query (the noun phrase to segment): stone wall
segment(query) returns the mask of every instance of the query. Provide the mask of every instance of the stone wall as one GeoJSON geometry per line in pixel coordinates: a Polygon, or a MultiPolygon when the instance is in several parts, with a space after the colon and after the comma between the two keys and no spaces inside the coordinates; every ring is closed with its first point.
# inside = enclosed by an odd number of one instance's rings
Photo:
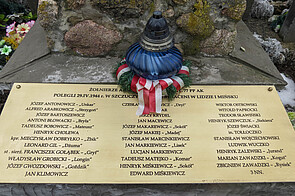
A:
{"type": "Polygon", "coordinates": [[[47,34],[47,40],[49,48],[53,51],[85,56],[123,56],[131,44],[137,41],[148,19],[154,11],[158,10],[162,11],[168,22],[171,30],[174,35],[176,46],[186,55],[206,54],[207,55],[227,55],[233,50],[236,34],[236,23],[241,19],[246,7],[246,0],[39,0],[38,16],[41,24],[47,34]]]}

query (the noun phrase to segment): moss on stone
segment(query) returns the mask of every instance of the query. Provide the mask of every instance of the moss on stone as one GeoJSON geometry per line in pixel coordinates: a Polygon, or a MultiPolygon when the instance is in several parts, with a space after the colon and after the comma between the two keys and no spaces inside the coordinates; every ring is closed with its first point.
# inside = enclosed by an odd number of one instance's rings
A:
{"type": "Polygon", "coordinates": [[[51,21],[49,14],[47,10],[48,5],[49,7],[49,2],[47,1],[43,1],[39,4],[38,9],[38,16],[41,26],[46,29],[50,27],[50,19],[51,21]]]}
{"type": "Polygon", "coordinates": [[[41,4],[39,4],[38,10],[44,10],[47,5],[49,4],[48,1],[42,1],[41,4]]]}
{"type": "Polygon", "coordinates": [[[197,16],[201,17],[206,15],[209,14],[210,7],[206,0],[197,0],[197,1],[194,5],[195,10],[194,13],[197,16]]]}
{"type": "MultiPolygon", "coordinates": [[[[137,6],[136,0],[130,0],[129,3],[128,7],[129,5],[129,8],[136,8],[137,6]]],[[[139,2],[140,2],[140,1],[139,0],[139,2]]]]}
{"type": "Polygon", "coordinates": [[[39,14],[43,14],[43,12],[44,12],[46,7],[49,3],[46,1],[42,1],[39,5],[38,10],[39,14]]]}
{"type": "Polygon", "coordinates": [[[150,7],[150,13],[149,11],[150,15],[152,15],[155,10],[156,10],[154,2],[151,2],[150,7]]]}
{"type": "Polygon", "coordinates": [[[184,29],[186,32],[192,35],[202,37],[200,38],[205,38],[211,35],[211,34],[214,30],[214,25],[209,15],[210,10],[210,6],[206,0],[197,0],[197,3],[194,5],[195,11],[192,13],[185,14],[178,18],[177,21],[177,25],[184,29]]]}
{"type": "Polygon", "coordinates": [[[49,49],[53,49],[54,47],[55,42],[48,36],[46,36],[47,45],[49,49]]]}
{"type": "Polygon", "coordinates": [[[237,21],[241,20],[244,13],[246,9],[246,0],[234,0],[230,1],[228,5],[229,5],[229,8],[225,11],[225,15],[226,15],[232,19],[237,21]]]}

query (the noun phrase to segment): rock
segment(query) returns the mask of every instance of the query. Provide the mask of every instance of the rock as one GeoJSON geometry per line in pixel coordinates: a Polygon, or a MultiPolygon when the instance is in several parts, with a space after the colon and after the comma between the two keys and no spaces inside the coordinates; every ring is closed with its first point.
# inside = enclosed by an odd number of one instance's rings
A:
{"type": "Polygon", "coordinates": [[[234,20],[238,21],[241,20],[244,13],[246,9],[246,0],[231,0],[233,1],[229,1],[228,6],[229,7],[222,10],[222,14],[223,14],[234,20]]]}
{"type": "Polygon", "coordinates": [[[188,33],[192,35],[198,36],[205,37],[209,36],[213,31],[214,30],[214,26],[212,24],[209,20],[210,19],[199,17],[192,13],[188,13],[181,16],[177,19],[177,25],[187,32],[188,33]],[[208,22],[210,23],[207,23],[208,22]]]}
{"type": "Polygon", "coordinates": [[[107,28],[94,22],[90,20],[86,20],[77,24],[68,31],[65,35],[65,42],[68,47],[72,49],[78,54],[85,56],[99,56],[107,54],[111,50],[113,45],[120,41],[122,39],[122,35],[118,31],[113,29],[107,28]]]}
{"type": "Polygon", "coordinates": [[[114,23],[113,23],[112,19],[105,14],[100,12],[99,10],[95,9],[92,7],[88,5],[89,6],[85,6],[82,8],[81,9],[82,18],[84,18],[84,20],[90,20],[96,22],[94,23],[102,24],[103,26],[112,28],[114,27],[114,23]]]}
{"type": "Polygon", "coordinates": [[[67,8],[70,9],[78,9],[80,8],[85,4],[86,0],[66,0],[67,8]]]}
{"type": "Polygon", "coordinates": [[[56,20],[57,22],[58,12],[58,6],[55,0],[41,0],[39,1],[38,14],[38,20],[39,20],[42,27],[46,30],[51,30],[52,27],[55,26],[56,20]]]}
{"type": "Polygon", "coordinates": [[[40,25],[43,27],[46,32],[46,36],[48,47],[53,51],[55,51],[56,41],[60,36],[60,32],[57,30],[59,25],[59,19],[58,21],[59,13],[58,15],[59,10],[59,6],[56,1],[52,0],[39,0],[38,13],[38,20],[40,21],[40,25]]]}
{"type": "MultiPolygon", "coordinates": [[[[217,29],[224,29],[230,32],[236,31],[236,22],[240,20],[245,10],[246,0],[224,0],[220,1],[214,0],[119,0],[47,0],[40,0],[39,15],[40,22],[45,29],[50,50],[56,52],[64,52],[71,48],[75,51],[79,48],[78,52],[82,54],[82,50],[87,55],[103,55],[107,53],[112,56],[121,55],[129,48],[127,47],[137,40],[143,30],[148,19],[152,14],[156,10],[162,11],[163,15],[168,21],[170,29],[173,34],[175,39],[175,43],[182,43],[185,54],[197,55],[200,51],[200,42],[209,37],[217,29]],[[69,38],[69,33],[73,31],[74,26],[86,20],[88,20],[100,25],[109,30],[119,31],[125,37],[119,42],[114,49],[108,52],[94,52],[94,50],[103,50],[101,49],[96,49],[92,46],[89,48],[85,42],[89,41],[93,38],[84,38],[81,30],[81,36],[85,40],[76,42],[73,40],[65,40],[65,32],[69,38]],[[81,47],[76,46],[82,43],[81,47]]],[[[110,47],[105,47],[106,51],[110,47]]]]}
{"type": "Polygon", "coordinates": [[[83,18],[79,16],[71,16],[67,18],[67,22],[72,26],[76,25],[78,23],[83,21],[83,18]]]}
{"type": "Polygon", "coordinates": [[[169,9],[163,13],[163,16],[166,18],[170,18],[174,16],[175,12],[173,8],[171,7],[169,7],[169,9]]]}
{"type": "Polygon", "coordinates": [[[219,29],[221,30],[215,30],[211,36],[205,40],[201,41],[200,46],[200,52],[210,55],[227,55],[231,52],[233,51],[237,32],[235,31],[231,32],[224,29],[219,29]]]}
{"type": "Polygon", "coordinates": [[[188,0],[173,0],[173,2],[179,5],[183,5],[187,3],[188,0]]]}
{"type": "Polygon", "coordinates": [[[282,46],[280,42],[277,39],[273,38],[266,38],[264,41],[262,37],[262,36],[255,33],[253,35],[261,45],[263,49],[267,52],[272,61],[276,64],[280,64],[284,63],[285,59],[285,55],[286,51],[282,46]]]}
{"type": "Polygon", "coordinates": [[[180,27],[188,33],[192,35],[199,36],[203,38],[210,36],[214,29],[214,26],[212,21],[209,15],[210,8],[209,4],[206,3],[206,1],[198,0],[196,4],[194,6],[196,10],[195,12],[191,13],[184,14],[179,17],[176,22],[179,27],[180,27]]]}
{"type": "Polygon", "coordinates": [[[293,2],[293,3],[288,11],[288,12],[282,26],[280,31],[279,34],[283,39],[284,42],[294,42],[295,44],[295,39],[294,35],[295,31],[295,2],[293,2]]]}
{"type": "Polygon", "coordinates": [[[274,12],[274,7],[266,0],[254,0],[254,2],[251,11],[251,16],[254,18],[268,18],[272,16],[274,12]]]}
{"type": "Polygon", "coordinates": [[[154,6],[151,8],[154,10],[150,10],[150,13],[153,13],[155,11],[161,11],[163,13],[168,10],[168,1],[164,0],[154,0],[153,2],[154,6]]]}
{"type": "Polygon", "coordinates": [[[121,1],[115,0],[90,0],[94,6],[98,7],[101,11],[107,13],[105,14],[110,14],[114,17],[121,19],[128,18],[136,18],[142,15],[145,10],[149,9],[152,5],[152,0],[119,0],[121,1]]]}

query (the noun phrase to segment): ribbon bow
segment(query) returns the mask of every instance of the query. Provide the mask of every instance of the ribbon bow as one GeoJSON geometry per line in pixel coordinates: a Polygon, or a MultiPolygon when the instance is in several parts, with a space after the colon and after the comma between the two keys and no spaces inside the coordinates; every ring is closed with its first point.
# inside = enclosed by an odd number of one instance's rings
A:
{"type": "MultiPolygon", "coordinates": [[[[131,90],[137,93],[138,93],[138,97],[139,103],[138,109],[136,113],[136,115],[140,115],[152,113],[161,113],[162,96],[162,92],[169,86],[174,85],[178,92],[184,85],[183,81],[180,77],[176,76],[169,78],[157,80],[150,80],[140,77],[139,76],[135,74],[131,82],[131,90]]],[[[118,81],[122,75],[123,74],[129,71],[131,71],[127,64],[122,64],[118,69],[116,74],[117,76],[118,81]]],[[[184,66],[182,66],[181,70],[177,73],[180,74],[184,74],[189,75],[189,71],[188,67],[184,66]]],[[[122,63],[125,60],[123,59],[122,63]]]]}
{"type": "MultiPolygon", "coordinates": [[[[136,88],[138,95],[139,104],[138,109],[135,115],[139,115],[153,113],[161,113],[162,95],[162,91],[168,87],[169,85],[173,84],[173,83],[172,79],[154,80],[149,80],[138,76],[133,78],[134,81],[131,84],[131,86],[135,84],[136,82],[136,88]]],[[[130,88],[134,90],[134,87],[130,88]]]]}

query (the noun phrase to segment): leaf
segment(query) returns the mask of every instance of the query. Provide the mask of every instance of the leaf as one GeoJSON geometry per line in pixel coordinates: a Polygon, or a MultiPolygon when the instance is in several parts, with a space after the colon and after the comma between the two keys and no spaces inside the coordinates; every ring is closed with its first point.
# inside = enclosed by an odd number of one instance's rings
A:
{"type": "Polygon", "coordinates": [[[0,14],[0,20],[4,20],[5,19],[5,15],[4,14],[0,14]]]}
{"type": "Polygon", "coordinates": [[[37,14],[34,14],[32,18],[33,20],[37,19],[37,14]]]}
{"type": "Polygon", "coordinates": [[[33,17],[32,12],[29,12],[28,17],[31,19],[33,17]]]}
{"type": "Polygon", "coordinates": [[[27,20],[31,20],[38,17],[36,16],[38,15],[33,15],[32,12],[29,12],[29,14],[21,17],[22,19],[27,20]]]}
{"type": "Polygon", "coordinates": [[[288,112],[288,117],[289,115],[290,120],[295,120],[295,112],[288,112]]]}

